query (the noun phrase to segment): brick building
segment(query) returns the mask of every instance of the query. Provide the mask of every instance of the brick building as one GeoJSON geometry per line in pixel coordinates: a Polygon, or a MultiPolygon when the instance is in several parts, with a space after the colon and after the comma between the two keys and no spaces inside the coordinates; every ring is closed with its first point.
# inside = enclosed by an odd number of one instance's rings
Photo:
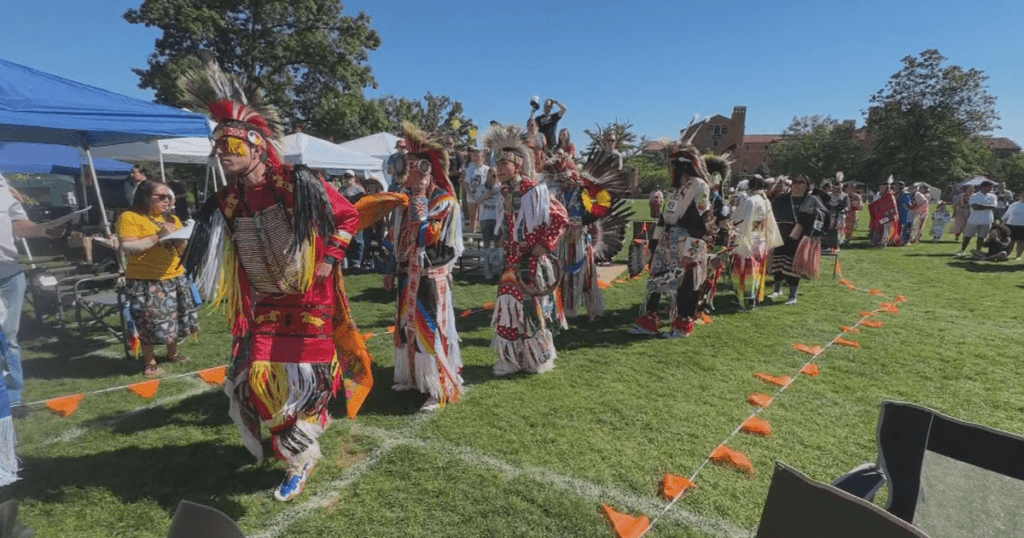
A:
{"type": "Polygon", "coordinates": [[[1003,137],[988,137],[988,144],[995,157],[1000,159],[1009,157],[1015,154],[1020,153],[1022,148],[1011,139],[1003,137]]]}

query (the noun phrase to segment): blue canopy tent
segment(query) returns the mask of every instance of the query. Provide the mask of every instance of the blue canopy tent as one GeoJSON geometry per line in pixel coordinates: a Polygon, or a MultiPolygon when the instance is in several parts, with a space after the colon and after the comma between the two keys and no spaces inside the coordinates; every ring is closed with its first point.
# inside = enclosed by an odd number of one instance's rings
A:
{"type": "MultiPolygon", "coordinates": [[[[74,176],[80,175],[81,157],[79,151],[67,146],[47,144],[17,143],[0,143],[0,172],[15,174],[52,174],[74,176]]],[[[106,176],[124,175],[130,172],[132,165],[112,159],[94,158],[97,175],[106,176]]]]}
{"type": "MultiPolygon", "coordinates": [[[[209,137],[209,126],[205,116],[128,97],[45,73],[14,63],[0,59],[0,142],[26,142],[63,145],[80,148],[91,168],[95,170],[90,148],[130,142],[179,137],[209,137]]],[[[99,202],[104,227],[109,234],[110,229],[103,206],[98,182],[93,182],[99,202]]]]}

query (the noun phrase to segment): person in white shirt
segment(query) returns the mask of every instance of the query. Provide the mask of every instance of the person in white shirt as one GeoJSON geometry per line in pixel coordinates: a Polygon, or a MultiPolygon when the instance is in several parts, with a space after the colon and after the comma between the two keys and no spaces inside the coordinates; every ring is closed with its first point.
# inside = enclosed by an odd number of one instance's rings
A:
{"type": "Polygon", "coordinates": [[[961,249],[955,256],[965,256],[967,247],[972,237],[977,237],[977,249],[981,249],[984,240],[990,231],[994,221],[994,213],[997,203],[997,197],[992,191],[994,183],[986,180],[979,186],[979,191],[973,194],[970,199],[970,212],[964,232],[961,249]]]}
{"type": "Polygon", "coordinates": [[[1024,249],[1024,191],[1022,191],[1018,201],[1011,204],[1007,209],[1003,216],[1002,221],[1010,230],[1010,237],[1015,245],[1016,260],[1020,260],[1024,249]]]}
{"type": "Polygon", "coordinates": [[[465,196],[470,228],[475,233],[478,229],[478,206],[477,193],[486,182],[490,167],[485,164],[483,154],[479,149],[470,148],[470,157],[472,161],[467,168],[465,178],[466,176],[465,196]]]}
{"type": "Polygon", "coordinates": [[[503,258],[500,252],[500,247],[495,246],[497,242],[496,227],[499,205],[502,201],[501,186],[497,179],[496,170],[488,167],[487,175],[484,183],[479,186],[475,196],[476,203],[479,208],[479,221],[482,234],[483,246],[484,276],[485,280],[494,280],[496,273],[501,271],[500,263],[503,258]]]}

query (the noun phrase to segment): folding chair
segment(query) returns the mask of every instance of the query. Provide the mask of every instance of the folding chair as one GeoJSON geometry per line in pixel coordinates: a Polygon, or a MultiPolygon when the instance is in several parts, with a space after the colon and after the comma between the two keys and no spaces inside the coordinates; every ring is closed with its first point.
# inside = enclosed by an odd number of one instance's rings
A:
{"type": "Polygon", "coordinates": [[[755,538],[876,538],[930,538],[926,534],[874,504],[832,486],[814,481],[796,470],[780,462],[776,462],[775,470],[755,538]]]}
{"type": "Polygon", "coordinates": [[[222,512],[210,507],[182,500],[179,504],[176,512],[172,520],[170,529],[167,538],[245,538],[245,536],[234,521],[222,512]]]}
{"type": "Polygon", "coordinates": [[[918,405],[887,401],[882,404],[878,430],[878,465],[861,465],[832,483],[838,488],[871,498],[884,481],[888,483],[889,492],[886,510],[935,538],[970,537],[987,538],[1024,537],[1024,450],[1024,437],[952,418],[918,405]]]}

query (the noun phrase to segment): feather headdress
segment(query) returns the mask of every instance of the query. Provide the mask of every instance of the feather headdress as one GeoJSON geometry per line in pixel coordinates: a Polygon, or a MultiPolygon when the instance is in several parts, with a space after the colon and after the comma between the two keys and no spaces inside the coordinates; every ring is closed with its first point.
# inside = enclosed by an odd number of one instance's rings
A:
{"type": "Polygon", "coordinates": [[[431,163],[432,180],[439,186],[453,195],[455,195],[453,186],[450,181],[448,174],[449,164],[449,155],[442,143],[407,120],[403,125],[403,138],[407,141],[408,155],[429,159],[431,163]]]}
{"type": "Polygon", "coordinates": [[[494,158],[496,163],[502,160],[510,160],[521,166],[521,172],[523,176],[527,176],[534,170],[533,153],[528,146],[525,132],[519,125],[496,125],[484,136],[484,145],[494,153],[494,158]]]}
{"type": "Polygon", "coordinates": [[[209,53],[200,55],[204,64],[201,68],[185,73],[178,81],[179,86],[186,96],[186,105],[193,110],[208,112],[217,125],[212,136],[214,140],[227,136],[240,139],[265,148],[272,163],[279,165],[283,132],[282,120],[276,108],[265,101],[265,94],[258,85],[243,80],[237,76],[223,72],[209,53]]]}
{"type": "Polygon", "coordinates": [[[667,146],[665,150],[668,154],[667,162],[668,166],[670,179],[675,182],[679,174],[691,177],[698,177],[706,182],[710,182],[710,176],[704,159],[699,152],[696,147],[688,143],[680,143],[667,146]]]}
{"type": "Polygon", "coordinates": [[[733,161],[729,152],[718,155],[709,153],[702,156],[712,184],[721,184],[724,188],[728,187],[729,181],[731,177],[731,165],[733,161]],[[715,179],[716,175],[718,179],[715,179]]]}

